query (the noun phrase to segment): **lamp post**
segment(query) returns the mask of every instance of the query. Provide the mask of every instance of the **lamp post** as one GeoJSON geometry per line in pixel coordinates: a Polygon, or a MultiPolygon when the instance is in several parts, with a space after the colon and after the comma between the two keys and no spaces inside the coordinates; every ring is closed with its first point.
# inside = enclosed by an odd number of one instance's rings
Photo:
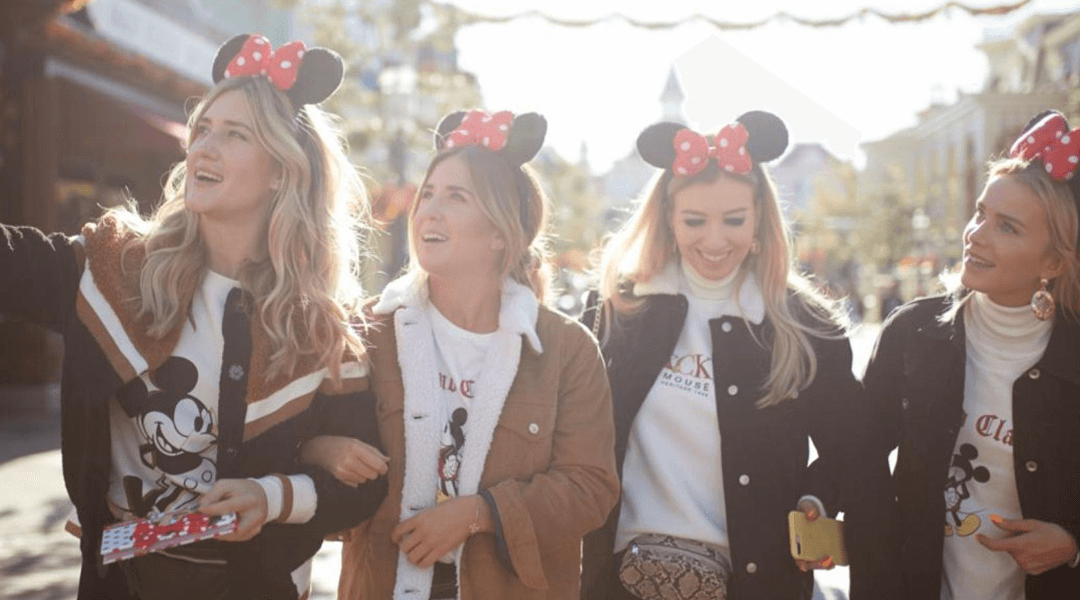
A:
{"type": "Polygon", "coordinates": [[[921,296],[926,294],[924,287],[924,277],[930,273],[924,273],[924,264],[926,257],[926,234],[930,224],[930,218],[925,212],[922,207],[918,207],[913,211],[912,218],[912,226],[916,250],[917,259],[916,268],[916,284],[917,282],[916,296],[921,296]]]}

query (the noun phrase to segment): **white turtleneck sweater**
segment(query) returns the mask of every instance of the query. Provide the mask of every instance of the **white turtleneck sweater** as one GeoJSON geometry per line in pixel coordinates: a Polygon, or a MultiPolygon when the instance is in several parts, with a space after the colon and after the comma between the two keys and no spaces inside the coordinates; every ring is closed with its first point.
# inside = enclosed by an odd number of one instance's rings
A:
{"type": "Polygon", "coordinates": [[[1024,598],[1025,574],[1008,553],[991,551],[980,544],[973,535],[977,532],[993,539],[1005,537],[1005,533],[991,522],[990,515],[995,514],[1007,519],[1023,518],[1016,486],[1012,447],[1013,386],[1015,381],[1041,358],[1049,341],[1052,325],[1050,321],[1039,321],[1028,306],[1007,307],[996,304],[983,294],[974,292],[963,312],[966,335],[966,360],[962,426],[958,436],[945,489],[946,506],[942,593],[942,600],[1020,600],[1024,598]]]}
{"type": "Polygon", "coordinates": [[[688,299],[688,313],[671,359],[652,386],[631,427],[622,473],[624,482],[621,511],[616,535],[615,552],[623,551],[634,537],[648,533],[671,535],[710,543],[725,549],[729,546],[726,523],[724,490],[720,457],[721,447],[713,379],[712,344],[709,320],[725,316],[736,316],[760,324],[764,315],[764,303],[755,279],[749,274],[737,295],[735,287],[738,271],[721,281],[709,281],[684,264],[679,270],[678,290],[688,299]]]}

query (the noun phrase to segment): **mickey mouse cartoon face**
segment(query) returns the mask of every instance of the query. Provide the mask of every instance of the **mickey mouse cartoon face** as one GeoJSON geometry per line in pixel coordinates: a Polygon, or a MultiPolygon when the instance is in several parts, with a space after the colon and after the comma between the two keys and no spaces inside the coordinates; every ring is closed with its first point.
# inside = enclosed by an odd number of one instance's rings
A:
{"type": "Polygon", "coordinates": [[[197,467],[203,462],[199,454],[212,446],[216,441],[213,416],[205,405],[190,393],[197,381],[198,371],[191,362],[179,357],[170,357],[163,365],[150,374],[150,381],[159,389],[150,393],[142,379],[135,379],[118,394],[118,399],[129,417],[135,418],[141,433],[152,448],[152,465],[169,474],[182,474],[197,467]]]}

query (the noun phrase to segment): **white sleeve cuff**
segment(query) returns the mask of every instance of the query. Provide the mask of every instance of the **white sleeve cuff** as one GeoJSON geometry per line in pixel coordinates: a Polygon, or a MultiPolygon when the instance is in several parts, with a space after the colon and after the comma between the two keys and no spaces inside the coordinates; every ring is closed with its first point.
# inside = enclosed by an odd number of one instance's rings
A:
{"type": "Polygon", "coordinates": [[[828,515],[822,502],[819,498],[813,495],[805,495],[801,497],[797,503],[797,506],[804,501],[809,501],[813,503],[817,508],[820,516],[827,517],[828,515]]]}
{"type": "Polygon", "coordinates": [[[267,522],[277,522],[289,524],[300,524],[308,522],[314,515],[317,505],[317,494],[314,483],[308,475],[294,475],[288,476],[273,474],[264,477],[252,479],[262,487],[266,495],[267,501],[267,522]]]}
{"type": "Polygon", "coordinates": [[[1071,560],[1067,563],[1070,568],[1077,568],[1080,564],[1080,549],[1071,560]]]}

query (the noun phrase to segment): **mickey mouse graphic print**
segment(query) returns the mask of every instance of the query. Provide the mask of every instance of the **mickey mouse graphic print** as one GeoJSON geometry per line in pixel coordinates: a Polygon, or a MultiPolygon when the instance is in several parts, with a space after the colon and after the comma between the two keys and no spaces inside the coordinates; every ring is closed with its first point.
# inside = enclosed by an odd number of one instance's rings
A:
{"type": "Polygon", "coordinates": [[[457,327],[429,303],[428,307],[432,330],[439,359],[437,408],[441,411],[443,425],[439,451],[437,501],[442,502],[458,496],[458,479],[468,427],[470,402],[476,395],[475,383],[482,370],[494,333],[480,334],[457,327]]]}
{"type": "Polygon", "coordinates": [[[974,294],[965,310],[966,356],[963,416],[943,490],[945,500],[942,590],[942,600],[1016,600],[1024,597],[1025,574],[1008,553],[991,551],[977,541],[976,532],[994,540],[1005,537],[1007,533],[992,523],[991,514],[1012,520],[1023,518],[1016,482],[1013,452],[1013,385],[1042,355],[1050,335],[1050,323],[1037,321],[1028,306],[1006,307],[993,304],[983,294],[974,294]]]}
{"type": "Polygon", "coordinates": [[[112,436],[112,473],[108,497],[114,516],[125,519],[193,507],[201,494],[206,493],[217,480],[218,403],[220,378],[244,375],[228,371],[239,366],[222,365],[224,339],[222,324],[229,293],[240,283],[209,271],[193,297],[190,318],[186,321],[173,355],[155,370],[143,373],[120,390],[110,405],[112,436]]]}

